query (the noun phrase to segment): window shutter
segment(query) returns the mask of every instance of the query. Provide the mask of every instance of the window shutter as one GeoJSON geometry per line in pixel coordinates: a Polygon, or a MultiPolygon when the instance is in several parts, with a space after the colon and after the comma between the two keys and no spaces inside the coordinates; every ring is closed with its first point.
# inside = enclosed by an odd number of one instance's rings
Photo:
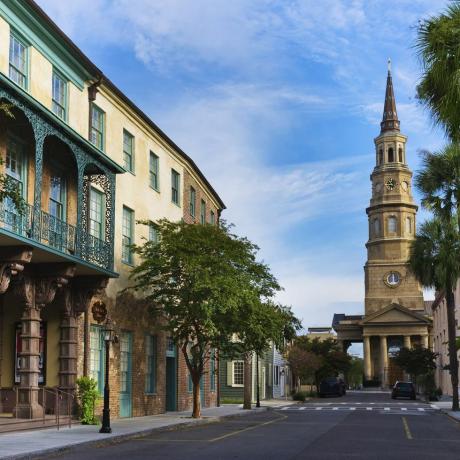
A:
{"type": "Polygon", "coordinates": [[[227,385],[229,386],[233,386],[233,362],[231,361],[227,361],[227,385]]]}

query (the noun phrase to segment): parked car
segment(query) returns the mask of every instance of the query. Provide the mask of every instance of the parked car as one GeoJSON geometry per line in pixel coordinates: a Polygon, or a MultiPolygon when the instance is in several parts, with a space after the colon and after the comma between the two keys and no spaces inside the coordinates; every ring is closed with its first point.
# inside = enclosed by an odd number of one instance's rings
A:
{"type": "Polygon", "coordinates": [[[416,395],[415,386],[412,382],[403,382],[397,381],[393,387],[391,395],[392,399],[396,399],[398,397],[405,397],[414,400],[416,399],[416,395]]]}
{"type": "Polygon", "coordinates": [[[319,387],[319,397],[324,397],[330,395],[341,396],[345,395],[346,391],[345,385],[343,381],[333,377],[321,380],[319,387]]]}

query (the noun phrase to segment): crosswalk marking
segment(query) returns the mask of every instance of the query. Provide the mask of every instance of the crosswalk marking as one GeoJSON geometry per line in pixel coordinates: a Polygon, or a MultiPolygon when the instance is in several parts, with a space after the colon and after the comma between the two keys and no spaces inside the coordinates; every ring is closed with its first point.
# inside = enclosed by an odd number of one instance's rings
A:
{"type": "Polygon", "coordinates": [[[321,410],[324,408],[322,407],[316,407],[316,410],[321,410]]]}
{"type": "Polygon", "coordinates": [[[370,406],[370,402],[368,406],[337,405],[331,406],[295,405],[282,407],[278,408],[283,411],[336,411],[367,411],[371,412],[372,411],[384,414],[395,414],[399,413],[424,415],[423,414],[433,413],[439,410],[439,408],[429,406],[425,407],[420,407],[414,404],[412,407],[402,407],[398,405],[394,405],[390,407],[381,405],[370,406]]]}
{"type": "Polygon", "coordinates": [[[385,407],[384,410],[385,411],[389,411],[392,410],[388,407],[385,407]]]}
{"type": "Polygon", "coordinates": [[[357,409],[354,407],[348,407],[350,408],[348,409],[353,411],[357,409]]]}
{"type": "Polygon", "coordinates": [[[374,409],[371,407],[367,407],[366,409],[367,411],[371,411],[374,409]]]}
{"type": "Polygon", "coordinates": [[[407,408],[404,407],[400,409],[403,411],[407,411],[407,408]]]}
{"type": "Polygon", "coordinates": [[[418,408],[418,411],[425,411],[425,409],[423,408],[418,408]]]}

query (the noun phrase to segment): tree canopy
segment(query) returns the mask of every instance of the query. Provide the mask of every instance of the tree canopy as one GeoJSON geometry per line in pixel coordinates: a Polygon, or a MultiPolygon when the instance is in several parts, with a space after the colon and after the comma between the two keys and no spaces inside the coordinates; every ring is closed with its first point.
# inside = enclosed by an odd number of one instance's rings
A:
{"type": "Polygon", "coordinates": [[[412,349],[402,348],[393,356],[394,363],[406,372],[414,377],[415,381],[418,376],[430,374],[436,367],[435,360],[438,354],[428,349],[424,348],[419,345],[415,345],[412,349]]]}

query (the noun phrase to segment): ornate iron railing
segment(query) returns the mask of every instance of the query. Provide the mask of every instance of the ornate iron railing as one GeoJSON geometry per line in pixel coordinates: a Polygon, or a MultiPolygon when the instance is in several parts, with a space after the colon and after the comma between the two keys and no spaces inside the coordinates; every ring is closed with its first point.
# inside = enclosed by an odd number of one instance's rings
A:
{"type": "Polygon", "coordinates": [[[16,234],[30,239],[46,245],[60,252],[78,257],[90,263],[106,269],[111,269],[111,247],[109,243],[98,238],[81,229],[76,227],[41,210],[38,210],[29,204],[25,204],[25,212],[21,213],[7,200],[0,202],[0,227],[16,234]]]}

